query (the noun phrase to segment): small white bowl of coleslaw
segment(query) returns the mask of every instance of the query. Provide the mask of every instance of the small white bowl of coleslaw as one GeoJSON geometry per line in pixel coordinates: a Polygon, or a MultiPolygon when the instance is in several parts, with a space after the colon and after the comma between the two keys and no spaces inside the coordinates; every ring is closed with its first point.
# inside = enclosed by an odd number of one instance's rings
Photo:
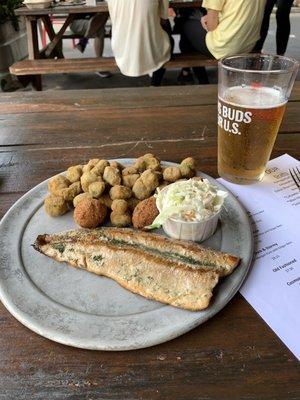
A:
{"type": "Polygon", "coordinates": [[[192,241],[201,242],[207,239],[215,233],[217,226],[219,217],[227,192],[219,189],[207,180],[207,179],[194,178],[187,180],[181,180],[167,186],[156,194],[156,203],[159,213],[150,228],[156,228],[161,226],[167,235],[173,238],[192,241]]]}

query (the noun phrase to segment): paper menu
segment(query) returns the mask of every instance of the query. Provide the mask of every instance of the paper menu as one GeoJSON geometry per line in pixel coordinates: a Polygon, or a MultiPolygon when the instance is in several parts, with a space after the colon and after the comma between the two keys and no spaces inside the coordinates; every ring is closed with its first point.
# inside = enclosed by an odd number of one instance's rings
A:
{"type": "Polygon", "coordinates": [[[295,211],[295,209],[300,209],[300,192],[292,178],[289,173],[289,169],[300,166],[300,162],[294,158],[286,154],[279,157],[270,161],[269,161],[264,179],[260,184],[253,185],[254,189],[258,186],[262,195],[266,195],[269,196],[272,192],[283,206],[284,205],[289,207],[290,211],[295,211]]]}
{"type": "Polygon", "coordinates": [[[233,193],[244,206],[248,212],[252,224],[255,242],[255,248],[254,261],[249,274],[240,291],[245,298],[294,354],[300,360],[300,227],[300,192],[288,172],[289,168],[300,165],[299,161],[285,154],[269,162],[266,175],[262,183],[244,186],[233,184],[222,179],[218,180],[233,193]]]}

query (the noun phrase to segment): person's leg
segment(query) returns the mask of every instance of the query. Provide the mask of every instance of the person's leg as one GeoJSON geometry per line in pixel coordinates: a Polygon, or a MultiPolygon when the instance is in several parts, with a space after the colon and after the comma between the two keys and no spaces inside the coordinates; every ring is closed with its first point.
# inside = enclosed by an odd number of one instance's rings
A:
{"type": "Polygon", "coordinates": [[[206,45],[206,41],[205,40],[207,32],[202,26],[201,21],[194,19],[188,19],[183,23],[182,28],[182,33],[180,43],[180,48],[182,53],[193,52],[197,52],[202,54],[208,57],[213,58],[212,54],[209,51],[206,45]]]}
{"type": "Polygon", "coordinates": [[[81,37],[75,47],[82,53],[84,53],[84,52],[89,40],[88,38],[82,37],[82,39],[81,37]]]}
{"type": "MultiPolygon", "coordinates": [[[[102,57],[104,48],[105,36],[105,27],[108,17],[108,13],[100,13],[93,16],[90,20],[89,25],[85,36],[94,38],[94,49],[96,57],[102,57]]],[[[111,77],[111,73],[108,71],[100,71],[96,73],[101,77],[106,78],[111,77]]]]}
{"type": "Polygon", "coordinates": [[[270,16],[272,12],[274,6],[276,2],[276,0],[267,0],[266,2],[263,20],[262,23],[260,34],[260,38],[257,42],[253,50],[255,52],[261,52],[266,38],[268,33],[270,20],[270,16]]]}
{"type": "Polygon", "coordinates": [[[285,52],[287,47],[290,33],[290,17],[289,19],[290,11],[294,0],[277,0],[277,10],[276,15],[277,25],[276,38],[277,54],[282,56],[285,52]]]}
{"type": "Polygon", "coordinates": [[[108,15],[97,14],[96,16],[97,18],[92,21],[90,26],[90,30],[88,34],[94,37],[94,48],[96,57],[102,57],[104,48],[105,34],[105,27],[108,17],[108,15]]]}
{"type": "Polygon", "coordinates": [[[161,83],[165,73],[166,69],[163,67],[162,67],[157,70],[158,71],[153,72],[151,79],[151,81],[150,85],[153,86],[161,86],[161,83]]]}
{"type": "MultiPolygon", "coordinates": [[[[162,67],[157,70],[158,71],[153,72],[150,85],[153,86],[160,86],[166,70],[164,67],[162,67]]],[[[163,22],[162,25],[162,27],[167,33],[168,34],[171,46],[171,56],[172,56],[174,48],[174,40],[172,36],[172,30],[171,25],[169,20],[163,22]]]]}
{"type": "MultiPolygon", "coordinates": [[[[182,32],[180,42],[180,48],[182,53],[198,52],[210,58],[213,58],[206,45],[205,37],[207,32],[205,30],[202,26],[200,21],[195,19],[188,19],[183,23],[182,28],[182,32]]],[[[194,67],[193,71],[197,79],[199,84],[208,84],[209,82],[207,74],[205,67],[194,67]]],[[[184,71],[180,74],[184,76],[184,71]]]]}

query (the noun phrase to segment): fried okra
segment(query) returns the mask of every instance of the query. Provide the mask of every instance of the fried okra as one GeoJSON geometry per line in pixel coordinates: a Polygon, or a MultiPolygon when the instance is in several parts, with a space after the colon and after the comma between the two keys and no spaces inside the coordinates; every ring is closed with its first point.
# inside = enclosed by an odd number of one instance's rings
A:
{"type": "Polygon", "coordinates": [[[104,193],[99,199],[100,202],[104,204],[109,208],[111,208],[112,203],[112,199],[110,197],[108,193],[104,193]]]}
{"type": "Polygon", "coordinates": [[[129,210],[132,212],[133,212],[135,208],[135,207],[142,201],[134,197],[132,197],[128,200],[127,201],[129,210]]]}
{"type": "Polygon", "coordinates": [[[63,175],[57,175],[55,176],[49,180],[48,187],[49,192],[54,195],[59,193],[60,190],[66,188],[70,185],[71,182],[63,175]]]}
{"type": "Polygon", "coordinates": [[[91,159],[91,161],[90,159],[86,165],[83,165],[83,170],[84,174],[86,172],[90,172],[96,165],[100,160],[98,159],[91,159]]]}
{"type": "Polygon", "coordinates": [[[138,200],[143,200],[151,196],[152,192],[159,186],[159,176],[156,172],[149,169],[143,172],[140,177],[135,183],[132,189],[132,191],[136,198],[140,199],[138,200]]]}
{"type": "Polygon", "coordinates": [[[140,200],[143,200],[151,196],[152,190],[148,187],[147,187],[141,178],[141,176],[135,183],[132,189],[132,191],[136,198],[140,200]]]}
{"type": "Polygon", "coordinates": [[[73,183],[67,188],[61,189],[59,192],[59,194],[63,197],[65,201],[72,202],[74,198],[82,192],[81,184],[79,181],[73,183]]]}
{"type": "Polygon", "coordinates": [[[122,171],[122,175],[124,176],[134,174],[138,174],[138,170],[133,166],[128,166],[130,167],[125,167],[122,171]]]}
{"type": "Polygon", "coordinates": [[[140,174],[129,174],[127,175],[123,175],[122,180],[123,185],[129,188],[132,188],[137,180],[140,176],[140,174]]]}
{"type": "Polygon", "coordinates": [[[139,172],[144,172],[142,171],[146,170],[146,163],[144,159],[140,157],[141,158],[136,159],[133,165],[134,168],[139,172]]]}
{"type": "Polygon", "coordinates": [[[132,190],[128,187],[121,185],[116,185],[111,188],[109,193],[112,200],[119,199],[129,199],[132,195],[132,190]]]}
{"type": "Polygon", "coordinates": [[[121,176],[120,171],[116,168],[109,166],[107,166],[104,170],[103,177],[104,181],[108,183],[108,184],[112,186],[119,185],[121,184],[121,176]]]}
{"type": "Polygon", "coordinates": [[[83,173],[82,166],[83,165],[75,165],[77,166],[72,166],[67,169],[66,176],[68,180],[72,183],[79,181],[83,173]]]}
{"type": "Polygon", "coordinates": [[[112,224],[113,225],[119,227],[125,227],[131,225],[131,215],[128,213],[120,214],[114,211],[110,213],[110,220],[112,224]]]}
{"type": "Polygon", "coordinates": [[[183,178],[191,178],[195,176],[196,172],[196,165],[195,161],[192,157],[188,157],[182,161],[179,167],[183,178]]]}
{"type": "Polygon", "coordinates": [[[105,190],[106,187],[104,182],[102,181],[96,181],[94,182],[93,182],[89,185],[88,190],[89,194],[94,198],[100,198],[105,190]]]}
{"type": "Polygon", "coordinates": [[[175,182],[183,177],[182,176],[182,175],[179,167],[168,167],[164,169],[163,174],[163,179],[168,182],[175,182]]]}
{"type": "Polygon", "coordinates": [[[50,195],[45,198],[44,205],[46,213],[51,216],[54,217],[60,216],[65,214],[69,209],[67,203],[62,196],[58,196],[49,194],[50,195]]]}
{"type": "Polygon", "coordinates": [[[108,165],[109,167],[109,162],[106,160],[99,160],[95,166],[91,169],[91,172],[96,174],[97,175],[103,175],[104,171],[104,170],[108,165]]]}
{"type": "Polygon", "coordinates": [[[121,172],[124,168],[124,166],[118,162],[116,161],[110,161],[109,165],[114,168],[118,169],[121,172]]]}
{"type": "Polygon", "coordinates": [[[112,211],[118,214],[124,214],[127,212],[128,208],[128,204],[126,200],[121,199],[117,199],[112,201],[111,207],[112,211]]]}
{"type": "Polygon", "coordinates": [[[97,181],[101,181],[103,179],[97,175],[91,172],[84,172],[82,176],[81,177],[81,185],[84,192],[88,192],[89,186],[92,183],[97,181]]]}

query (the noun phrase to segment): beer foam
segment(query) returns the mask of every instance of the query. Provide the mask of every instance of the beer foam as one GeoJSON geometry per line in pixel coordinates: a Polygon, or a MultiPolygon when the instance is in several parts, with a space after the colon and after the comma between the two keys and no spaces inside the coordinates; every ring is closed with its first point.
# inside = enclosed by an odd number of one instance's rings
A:
{"type": "Polygon", "coordinates": [[[280,90],[274,88],[264,87],[237,86],[236,86],[229,88],[225,91],[223,98],[220,97],[220,99],[237,107],[245,107],[259,109],[274,108],[285,104],[287,101],[280,90]]]}

